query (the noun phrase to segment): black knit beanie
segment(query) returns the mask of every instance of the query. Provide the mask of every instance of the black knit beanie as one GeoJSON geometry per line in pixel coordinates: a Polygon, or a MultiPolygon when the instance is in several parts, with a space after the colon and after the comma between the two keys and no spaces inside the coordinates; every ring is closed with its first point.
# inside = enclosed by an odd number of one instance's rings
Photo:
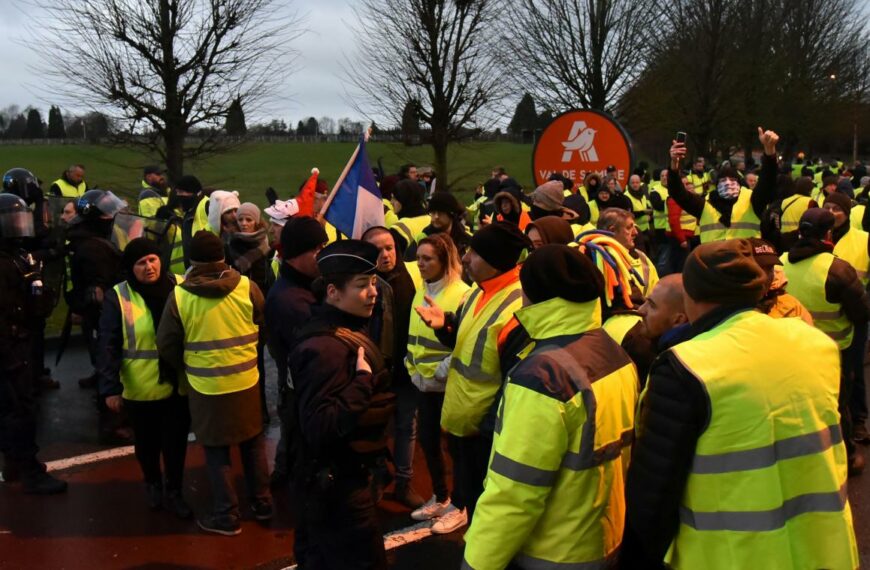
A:
{"type": "Polygon", "coordinates": [[[515,224],[504,222],[495,222],[483,228],[473,235],[470,242],[470,248],[476,252],[481,258],[498,271],[505,272],[516,266],[523,250],[530,248],[531,242],[518,228],[515,224]]]}
{"type": "Polygon", "coordinates": [[[308,216],[292,216],[282,229],[280,238],[282,259],[291,259],[303,253],[311,251],[324,244],[328,241],[328,237],[322,225],[315,218],[308,216]]]}
{"type": "Polygon", "coordinates": [[[565,245],[549,244],[541,247],[532,252],[523,264],[519,274],[523,291],[531,302],[540,303],[557,297],[574,302],[586,302],[598,299],[604,290],[604,277],[591,261],[577,249],[565,245]]]}
{"type": "MultiPolygon", "coordinates": [[[[139,260],[148,255],[156,255],[159,257],[161,253],[158,245],[155,241],[141,237],[130,241],[125,248],[122,257],[122,267],[127,273],[127,275],[132,275],[132,271],[133,267],[139,260]]],[[[162,268],[161,273],[165,273],[165,268],[162,268]]]]}

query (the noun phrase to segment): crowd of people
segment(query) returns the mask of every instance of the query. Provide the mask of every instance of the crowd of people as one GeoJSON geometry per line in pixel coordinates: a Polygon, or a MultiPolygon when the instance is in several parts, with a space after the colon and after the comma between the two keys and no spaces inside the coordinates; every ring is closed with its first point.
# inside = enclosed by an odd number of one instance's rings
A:
{"type": "Polygon", "coordinates": [[[860,476],[865,462],[859,444],[869,443],[864,365],[870,307],[867,285],[870,268],[870,180],[864,167],[777,158],[777,133],[758,128],[761,157],[723,162],[714,170],[699,156],[684,170],[687,146],[674,140],[668,166],[654,171],[641,164],[621,188],[614,170],[573,181],[558,173],[529,193],[499,167],[466,207],[427,170],[406,164],[396,176],[376,172],[386,221],[351,240],[319,215],[329,191],[319,178],[313,195],[281,199],[271,190],[265,210],[230,191],[210,189],[188,174],[170,184],[160,167],[145,167],[136,209],[107,190],[87,189],[84,166],[73,165],[43,194],[38,178],[21,167],[6,173],[0,198],[0,336],[4,353],[0,425],[5,481],[21,480],[25,492],[47,494],[67,489],[37,460],[35,393],[59,386],[43,365],[45,321],[53,306],[49,267],[61,266],[58,290],[69,308],[66,328],[80,324],[94,369],[78,385],[96,389],[101,431],[107,438],[132,439],[145,484],[146,507],[190,519],[183,480],[189,431],[204,448],[213,508],[196,519],[204,532],[239,535],[241,512],[231,473],[230,448],[238,445],[244,470],[246,503],[258,521],[273,517],[272,490],[289,489],[296,511],[295,555],[301,569],[385,568],[387,564],[376,508],[387,492],[436,535],[466,529],[463,568],[857,568],[858,554],[846,490],[848,477],[860,476]],[[271,422],[265,386],[277,381],[280,436],[270,474],[264,426],[271,422]],[[413,458],[419,442],[433,495],[422,497],[413,458]],[[266,378],[266,353],[276,362],[277,378],[266,378]]]}

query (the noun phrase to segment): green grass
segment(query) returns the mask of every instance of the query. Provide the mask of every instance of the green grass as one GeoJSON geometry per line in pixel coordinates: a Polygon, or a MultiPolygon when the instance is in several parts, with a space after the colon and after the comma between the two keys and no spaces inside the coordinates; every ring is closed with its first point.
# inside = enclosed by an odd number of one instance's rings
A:
{"type": "MultiPolygon", "coordinates": [[[[332,185],[354,149],[354,143],[291,143],[250,143],[225,154],[186,163],[184,172],[196,175],[204,185],[238,191],[243,199],[265,205],[264,190],[273,186],[282,198],[292,197],[313,166],[320,168],[322,178],[332,185]]],[[[142,165],[156,160],[133,150],[92,145],[23,145],[19,146],[0,146],[0,168],[24,167],[30,169],[43,181],[45,190],[70,163],[83,163],[86,167],[86,179],[89,185],[111,190],[129,199],[137,196],[142,165]]],[[[448,158],[452,189],[467,200],[477,185],[489,178],[492,166],[501,165],[526,188],[532,188],[531,155],[533,146],[513,143],[467,143],[450,147],[448,158]]],[[[408,147],[397,143],[370,143],[367,149],[373,167],[380,156],[387,173],[395,173],[401,164],[411,162],[420,165],[433,165],[433,154],[429,146],[408,147]]]]}

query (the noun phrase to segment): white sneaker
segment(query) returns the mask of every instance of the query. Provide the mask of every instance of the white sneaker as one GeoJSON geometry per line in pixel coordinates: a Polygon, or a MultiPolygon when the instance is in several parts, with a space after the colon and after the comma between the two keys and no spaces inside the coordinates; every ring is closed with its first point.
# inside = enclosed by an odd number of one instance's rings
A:
{"type": "Polygon", "coordinates": [[[449,534],[466,525],[468,520],[465,508],[461,510],[450,504],[445,513],[437,519],[430,529],[433,534],[449,534]]]}
{"type": "Polygon", "coordinates": [[[452,504],[449,499],[442,503],[437,502],[436,496],[433,495],[426,503],[411,513],[411,518],[418,521],[424,521],[444,515],[452,504]]]}

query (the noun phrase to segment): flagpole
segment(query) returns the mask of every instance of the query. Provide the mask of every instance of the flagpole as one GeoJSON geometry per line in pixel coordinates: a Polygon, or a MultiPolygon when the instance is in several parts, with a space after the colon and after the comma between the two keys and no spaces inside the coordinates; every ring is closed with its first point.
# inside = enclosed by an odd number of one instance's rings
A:
{"type": "MultiPolygon", "coordinates": [[[[360,149],[361,144],[358,144],[331,191],[320,211],[317,218],[322,219],[333,201],[337,191],[345,179],[349,171],[357,157],[360,149]]],[[[371,127],[368,127],[363,140],[367,142],[371,134],[371,127]]]]}

